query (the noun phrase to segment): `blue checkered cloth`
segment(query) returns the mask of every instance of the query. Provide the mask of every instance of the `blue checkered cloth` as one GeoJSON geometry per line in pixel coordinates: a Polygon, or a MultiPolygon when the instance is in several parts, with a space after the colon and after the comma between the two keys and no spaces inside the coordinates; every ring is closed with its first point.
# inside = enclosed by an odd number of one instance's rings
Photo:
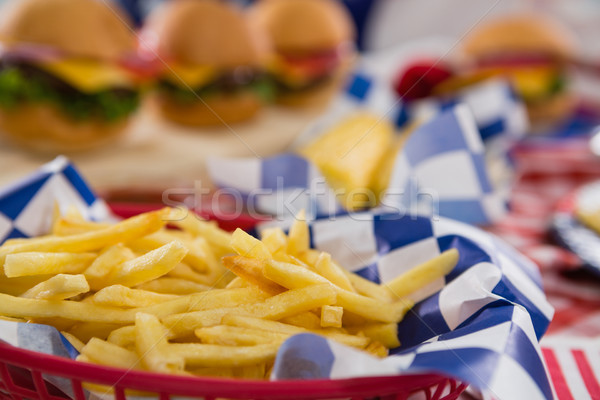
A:
{"type": "MultiPolygon", "coordinates": [[[[404,214],[439,215],[475,224],[487,224],[500,218],[506,210],[505,202],[492,186],[486,170],[485,150],[472,115],[466,105],[457,105],[442,112],[416,129],[411,135],[397,156],[387,192],[382,202],[382,207],[404,214]]],[[[284,154],[262,160],[255,158],[221,159],[215,158],[208,160],[208,169],[213,181],[219,186],[238,190],[249,206],[262,212],[284,219],[294,215],[303,208],[309,216],[318,218],[345,213],[317,167],[298,155],[284,154]]]]}
{"type": "Polygon", "coordinates": [[[320,250],[330,252],[339,264],[373,281],[384,284],[404,272],[453,247],[461,253],[459,263],[449,275],[430,284],[411,296],[418,303],[398,326],[400,346],[384,359],[379,359],[318,336],[309,334],[294,336],[284,343],[276,360],[273,379],[344,378],[405,373],[442,373],[469,383],[486,395],[499,399],[552,399],[552,391],[541,355],[538,341],[545,331],[553,315],[553,310],[545,298],[536,266],[495,237],[476,228],[448,219],[431,220],[424,218],[400,217],[396,214],[363,213],[339,217],[334,220],[320,220],[310,223],[311,245],[320,250]]]}
{"type": "Polygon", "coordinates": [[[98,199],[79,174],[73,165],[71,165],[65,157],[59,157],[47,164],[30,176],[15,184],[0,190],[0,243],[10,238],[15,238],[37,236],[49,231],[51,220],[47,217],[52,215],[55,205],[58,205],[61,212],[65,212],[70,207],[76,207],[85,218],[93,220],[103,220],[108,218],[110,213],[103,200],[98,199]]]}

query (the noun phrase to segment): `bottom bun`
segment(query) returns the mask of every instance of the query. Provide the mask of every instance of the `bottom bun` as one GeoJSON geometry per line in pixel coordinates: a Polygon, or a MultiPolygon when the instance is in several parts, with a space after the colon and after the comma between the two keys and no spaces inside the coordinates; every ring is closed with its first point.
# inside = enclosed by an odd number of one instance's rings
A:
{"type": "Polygon", "coordinates": [[[190,104],[183,104],[173,101],[169,96],[158,93],[154,96],[154,107],[160,115],[166,119],[183,125],[194,126],[212,126],[239,122],[247,120],[255,116],[262,107],[262,102],[257,95],[249,91],[233,95],[213,95],[203,101],[196,101],[190,104]]]}
{"type": "Polygon", "coordinates": [[[124,119],[115,123],[106,123],[92,120],[76,121],[70,118],[51,105],[37,104],[24,104],[8,110],[0,109],[0,132],[19,145],[36,151],[57,153],[89,150],[109,143],[126,130],[130,119],[124,119]]]}
{"type": "Polygon", "coordinates": [[[569,93],[562,93],[556,95],[545,101],[532,104],[527,104],[527,109],[534,133],[537,132],[542,132],[548,128],[553,126],[569,118],[573,113],[577,105],[577,100],[575,96],[569,93]]]}

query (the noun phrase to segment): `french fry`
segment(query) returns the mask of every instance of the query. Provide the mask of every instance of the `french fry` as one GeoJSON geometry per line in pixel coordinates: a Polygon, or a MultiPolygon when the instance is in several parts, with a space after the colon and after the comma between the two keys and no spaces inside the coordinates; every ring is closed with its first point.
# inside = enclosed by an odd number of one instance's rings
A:
{"type": "Polygon", "coordinates": [[[305,312],[287,317],[280,319],[280,321],[288,324],[309,329],[320,329],[321,325],[320,317],[311,312],[305,312]]]}
{"type": "Polygon", "coordinates": [[[134,310],[125,310],[86,303],[64,300],[59,301],[53,300],[41,300],[16,297],[0,293],[0,314],[7,316],[21,318],[43,318],[47,317],[52,318],[58,317],[76,321],[105,322],[123,324],[130,324],[134,322],[134,310]]]}
{"type": "Polygon", "coordinates": [[[106,286],[105,278],[111,274],[118,266],[124,262],[129,261],[135,258],[135,254],[128,248],[121,243],[115,245],[109,246],[103,249],[98,256],[92,263],[83,273],[88,281],[92,289],[97,291],[106,286]]]}
{"type": "Polygon", "coordinates": [[[236,368],[234,371],[234,376],[238,378],[253,379],[261,379],[265,378],[265,374],[267,373],[266,368],[266,363],[258,363],[260,364],[248,366],[236,368]]]}
{"type": "Polygon", "coordinates": [[[134,239],[151,233],[161,228],[165,223],[170,213],[170,209],[163,209],[158,211],[143,214],[128,219],[106,228],[77,235],[72,235],[63,237],[53,236],[48,236],[30,239],[26,242],[10,245],[4,245],[0,246],[0,265],[3,265],[8,254],[28,252],[87,252],[97,250],[115,244],[122,242],[127,242],[134,239]]]}
{"type": "Polygon", "coordinates": [[[308,329],[279,322],[266,320],[254,317],[229,314],[223,317],[222,323],[226,325],[242,327],[250,329],[256,329],[288,335],[293,335],[303,333],[312,333],[327,337],[339,342],[353,347],[364,348],[372,341],[368,338],[359,336],[355,336],[347,334],[338,330],[324,329],[308,329]]]}
{"type": "Polygon", "coordinates": [[[310,245],[308,224],[307,226],[306,221],[306,215],[304,210],[301,210],[296,217],[296,218],[290,229],[288,237],[287,248],[287,252],[292,255],[299,255],[308,250],[310,245]]]}
{"type": "Polygon", "coordinates": [[[223,317],[228,314],[238,314],[254,316],[276,320],[297,314],[335,302],[335,291],[328,285],[316,285],[296,290],[290,290],[275,296],[268,298],[263,302],[243,305],[237,307],[221,308],[171,315],[164,318],[163,323],[177,335],[180,336],[192,331],[197,328],[218,325],[223,317]]]}
{"type": "Polygon", "coordinates": [[[340,289],[337,293],[337,305],[341,306],[346,310],[358,315],[369,320],[383,322],[391,322],[396,323],[400,322],[406,313],[415,304],[409,300],[404,300],[394,303],[386,303],[361,295],[340,289]]]}
{"type": "Polygon", "coordinates": [[[264,243],[238,228],[233,233],[231,237],[231,247],[241,256],[263,260],[267,260],[273,258],[267,247],[264,243]]]}
{"type": "Polygon", "coordinates": [[[55,274],[77,274],[83,272],[92,262],[96,258],[96,254],[92,253],[66,253],[62,252],[58,253],[44,252],[24,252],[22,253],[10,254],[5,257],[4,270],[5,275],[10,278],[16,277],[36,275],[55,274]]]}
{"type": "Polygon", "coordinates": [[[395,348],[401,346],[398,338],[398,325],[395,323],[389,323],[385,324],[381,323],[372,323],[354,330],[362,333],[373,340],[382,343],[385,347],[390,348],[395,348]]]}
{"type": "Polygon", "coordinates": [[[210,290],[211,286],[189,281],[185,279],[168,277],[162,277],[134,286],[138,289],[150,291],[165,294],[179,294],[183,295],[206,291],[210,290]]]}
{"type": "Polygon", "coordinates": [[[379,285],[373,282],[358,275],[345,270],[343,270],[344,274],[345,274],[357,293],[384,302],[389,302],[393,300],[393,297],[388,288],[384,285],[379,285]]]}
{"type": "Polygon", "coordinates": [[[210,309],[206,310],[175,314],[164,317],[162,321],[167,328],[173,333],[175,337],[182,337],[192,332],[197,328],[214,326],[219,324],[223,317],[228,314],[254,315],[241,305],[237,307],[227,307],[210,309]]]}
{"type": "Polygon", "coordinates": [[[218,257],[208,240],[202,237],[196,237],[192,243],[193,246],[198,253],[202,255],[205,262],[209,270],[208,274],[212,280],[212,285],[218,288],[224,287],[232,277],[228,270],[223,266],[220,260],[221,255],[218,257]]]}
{"type": "Polygon", "coordinates": [[[447,275],[456,265],[460,256],[456,249],[450,249],[436,257],[431,259],[426,262],[415,267],[387,283],[385,285],[396,298],[403,298],[432,282],[447,275]]]}
{"type": "Polygon", "coordinates": [[[209,344],[215,344],[235,346],[253,345],[269,343],[280,343],[290,336],[286,334],[255,329],[223,325],[217,326],[199,328],[194,331],[195,335],[204,343],[209,344]]]}
{"type": "Polygon", "coordinates": [[[274,295],[279,294],[287,289],[266,278],[263,273],[263,264],[260,260],[246,257],[236,256],[229,256],[222,259],[224,265],[237,276],[254,285],[255,285],[267,293],[274,295]]]}
{"type": "Polygon", "coordinates": [[[107,342],[97,338],[93,338],[81,349],[81,354],[91,361],[103,365],[127,369],[141,369],[140,359],[135,352],[125,349],[112,343],[107,342]]]}
{"type": "Polygon", "coordinates": [[[174,231],[163,229],[129,243],[129,247],[133,250],[138,252],[145,253],[169,243],[175,239],[185,245],[188,251],[188,252],[182,261],[191,266],[196,272],[203,273],[208,273],[208,268],[205,256],[201,251],[197,251],[193,243],[194,238],[190,235],[173,234],[174,231]]]}
{"type": "Polygon", "coordinates": [[[110,225],[105,223],[91,222],[83,220],[75,220],[71,218],[62,217],[57,220],[53,226],[52,231],[53,234],[59,236],[66,236],[80,234],[92,231],[96,231],[102,229],[108,228],[110,225]]]}
{"type": "Polygon", "coordinates": [[[28,298],[52,300],[63,300],[83,293],[87,293],[90,289],[90,288],[83,274],[75,275],[58,274],[52,277],[47,280],[36,285],[21,295],[21,297],[28,298]]]}
{"type": "Polygon", "coordinates": [[[321,327],[332,327],[341,328],[342,324],[343,308],[338,306],[332,306],[326,305],[321,308],[321,318],[320,323],[321,327]]]}
{"type": "Polygon", "coordinates": [[[196,214],[190,211],[183,219],[174,219],[168,222],[196,236],[205,238],[211,246],[217,248],[217,254],[220,256],[234,252],[230,245],[231,238],[230,234],[220,229],[214,224],[203,220],[196,214]]]}
{"type": "Polygon", "coordinates": [[[334,289],[337,294],[337,300],[335,304],[358,315],[371,320],[383,322],[399,322],[407,311],[413,304],[409,302],[394,304],[386,303],[342,289],[334,285],[323,277],[305,268],[290,264],[282,263],[270,260],[265,263],[264,268],[264,273],[266,277],[281,285],[290,289],[296,289],[318,284],[328,284],[334,289]]]}
{"type": "Polygon", "coordinates": [[[235,367],[250,366],[262,363],[268,362],[274,359],[278,349],[278,344],[264,344],[252,346],[229,346],[206,344],[194,344],[190,343],[180,344],[177,343],[169,345],[169,353],[184,358],[186,366],[191,367],[235,367]]]}
{"type": "Polygon", "coordinates": [[[211,287],[214,282],[214,277],[210,275],[198,273],[188,265],[182,262],[177,264],[168,272],[167,276],[170,277],[185,280],[207,286],[211,287]]]}
{"type": "Polygon", "coordinates": [[[178,373],[184,370],[184,357],[180,354],[176,354],[168,343],[167,338],[168,333],[166,329],[155,316],[143,313],[137,313],[135,319],[135,341],[137,356],[141,358],[142,364],[146,369],[157,372],[178,373]]]}
{"type": "Polygon", "coordinates": [[[280,250],[286,249],[288,240],[287,237],[281,228],[277,227],[267,228],[261,232],[261,240],[265,245],[271,254],[274,254],[280,250]]]}
{"type": "Polygon", "coordinates": [[[268,294],[254,287],[243,287],[245,288],[225,289],[216,289],[203,293],[199,293],[191,296],[188,311],[199,311],[217,308],[220,307],[234,307],[246,304],[250,304],[260,302],[265,300],[268,298],[268,294]]]}
{"type": "Polygon", "coordinates": [[[343,289],[347,290],[351,292],[356,292],[349,279],[341,268],[331,260],[331,257],[328,253],[322,252],[317,259],[314,265],[314,268],[316,272],[334,284],[343,289]]]}
{"type": "Polygon", "coordinates": [[[336,300],[336,293],[332,286],[327,284],[320,285],[319,284],[287,291],[275,296],[268,298],[262,303],[257,303],[246,307],[253,315],[257,315],[267,319],[277,320],[295,315],[327,305],[335,304],[336,300]]]}
{"type": "Polygon", "coordinates": [[[373,341],[365,348],[365,352],[366,351],[377,357],[378,357],[382,358],[387,356],[388,354],[388,350],[383,344],[379,342],[373,341]]]}
{"type": "Polygon", "coordinates": [[[174,268],[183,258],[188,251],[180,242],[174,241],[168,244],[147,253],[134,259],[125,262],[120,265],[118,269],[112,271],[106,279],[106,285],[120,284],[129,287],[138,285],[160,277],[166,274],[174,268]]]}
{"type": "Polygon", "coordinates": [[[100,305],[120,307],[127,307],[131,308],[148,306],[177,298],[180,296],[174,295],[160,294],[138,289],[132,289],[122,285],[117,285],[106,286],[91,297],[93,303],[100,305]]]}
{"type": "Polygon", "coordinates": [[[127,326],[121,327],[114,330],[109,334],[106,340],[110,343],[114,344],[123,348],[135,348],[135,325],[129,325],[127,326]]]}
{"type": "Polygon", "coordinates": [[[248,284],[250,283],[237,276],[229,282],[225,287],[227,289],[231,289],[247,287],[251,284],[248,284]]]}

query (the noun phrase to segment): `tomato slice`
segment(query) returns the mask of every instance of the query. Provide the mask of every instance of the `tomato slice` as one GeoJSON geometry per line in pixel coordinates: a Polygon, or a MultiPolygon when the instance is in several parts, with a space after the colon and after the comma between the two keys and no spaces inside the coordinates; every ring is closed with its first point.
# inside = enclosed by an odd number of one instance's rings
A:
{"type": "Polygon", "coordinates": [[[453,76],[453,72],[448,66],[441,62],[437,62],[433,60],[421,60],[413,63],[400,70],[397,75],[394,84],[394,91],[404,100],[409,101],[424,98],[433,94],[435,87],[453,76]]]}

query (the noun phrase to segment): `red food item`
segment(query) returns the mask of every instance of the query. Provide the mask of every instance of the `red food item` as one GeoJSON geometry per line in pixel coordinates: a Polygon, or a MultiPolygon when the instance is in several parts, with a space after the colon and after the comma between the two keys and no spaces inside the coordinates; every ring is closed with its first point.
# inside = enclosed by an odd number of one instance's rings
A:
{"type": "Polygon", "coordinates": [[[394,90],[403,100],[408,101],[424,98],[431,95],[435,86],[454,75],[448,66],[441,62],[437,62],[432,60],[424,60],[415,62],[400,70],[394,82],[394,90]]]}
{"type": "Polygon", "coordinates": [[[312,77],[326,75],[336,68],[340,63],[340,52],[336,49],[332,49],[309,54],[298,55],[281,53],[281,54],[287,65],[294,69],[302,71],[306,76],[310,76],[312,77]]]}

